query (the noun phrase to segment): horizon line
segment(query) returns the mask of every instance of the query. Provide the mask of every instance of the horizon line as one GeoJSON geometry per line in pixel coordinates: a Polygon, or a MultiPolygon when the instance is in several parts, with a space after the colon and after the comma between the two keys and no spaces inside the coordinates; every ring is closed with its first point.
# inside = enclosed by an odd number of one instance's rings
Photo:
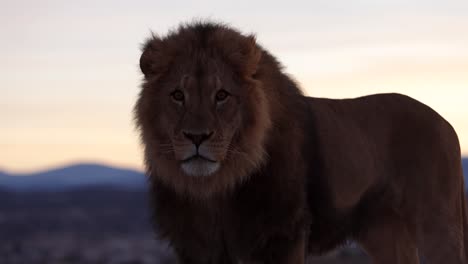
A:
{"type": "Polygon", "coordinates": [[[39,167],[35,169],[23,169],[25,170],[19,169],[20,170],[14,169],[7,169],[2,165],[0,165],[0,172],[4,173],[8,175],[17,176],[33,174],[50,171],[53,170],[66,168],[79,165],[94,165],[112,168],[119,169],[127,170],[131,170],[143,173],[145,172],[143,163],[139,166],[128,164],[106,161],[86,159],[79,159],[72,161],[60,162],[54,165],[47,165],[39,167]]]}

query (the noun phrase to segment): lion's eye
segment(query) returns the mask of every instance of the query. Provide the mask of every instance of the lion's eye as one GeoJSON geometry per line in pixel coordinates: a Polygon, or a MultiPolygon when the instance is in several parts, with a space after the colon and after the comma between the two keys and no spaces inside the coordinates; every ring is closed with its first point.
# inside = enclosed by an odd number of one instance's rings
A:
{"type": "Polygon", "coordinates": [[[180,102],[184,101],[184,93],[180,90],[175,90],[175,91],[171,93],[172,98],[176,101],[180,102]]]}
{"type": "Polygon", "coordinates": [[[225,101],[228,97],[230,94],[226,91],[224,90],[220,90],[216,93],[215,98],[217,102],[220,102],[225,101]]]}

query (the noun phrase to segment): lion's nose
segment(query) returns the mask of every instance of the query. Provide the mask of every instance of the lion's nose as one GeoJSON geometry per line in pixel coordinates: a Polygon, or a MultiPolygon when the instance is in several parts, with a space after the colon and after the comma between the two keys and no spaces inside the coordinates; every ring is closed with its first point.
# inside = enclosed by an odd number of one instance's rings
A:
{"type": "Polygon", "coordinates": [[[212,136],[213,132],[197,134],[183,131],[183,133],[186,138],[192,141],[192,143],[196,145],[197,147],[201,145],[203,142],[207,140],[212,136]]]}

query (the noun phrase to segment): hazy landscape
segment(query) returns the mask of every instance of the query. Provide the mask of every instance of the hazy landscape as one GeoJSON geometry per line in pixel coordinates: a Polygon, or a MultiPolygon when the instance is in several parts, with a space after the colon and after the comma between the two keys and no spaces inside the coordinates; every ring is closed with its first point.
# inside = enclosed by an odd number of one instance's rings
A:
{"type": "MultiPolygon", "coordinates": [[[[146,178],[141,172],[106,167],[96,164],[80,164],[29,175],[11,175],[0,172],[0,263],[7,264],[39,263],[44,264],[118,264],[175,263],[172,253],[167,245],[155,239],[149,222],[150,218],[146,188],[146,178]]],[[[347,247],[320,258],[312,258],[309,263],[368,263],[367,257],[357,248],[347,247]]],[[[468,169],[468,159],[464,159],[464,167],[468,169]]]]}

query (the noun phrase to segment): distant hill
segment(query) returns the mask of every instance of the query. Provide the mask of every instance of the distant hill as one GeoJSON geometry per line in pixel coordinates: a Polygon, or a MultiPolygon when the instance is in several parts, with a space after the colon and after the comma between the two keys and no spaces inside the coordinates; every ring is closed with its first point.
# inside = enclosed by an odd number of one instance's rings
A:
{"type": "Polygon", "coordinates": [[[146,185],[146,179],[144,174],[135,170],[116,168],[106,166],[98,164],[76,164],[73,165],[30,174],[8,174],[4,172],[0,172],[0,189],[4,189],[18,191],[52,191],[65,190],[89,186],[112,186],[127,189],[143,189],[146,185]]]}
{"type": "Polygon", "coordinates": [[[466,179],[468,180],[468,158],[465,158],[462,160],[464,172],[465,178],[466,179]]]}

